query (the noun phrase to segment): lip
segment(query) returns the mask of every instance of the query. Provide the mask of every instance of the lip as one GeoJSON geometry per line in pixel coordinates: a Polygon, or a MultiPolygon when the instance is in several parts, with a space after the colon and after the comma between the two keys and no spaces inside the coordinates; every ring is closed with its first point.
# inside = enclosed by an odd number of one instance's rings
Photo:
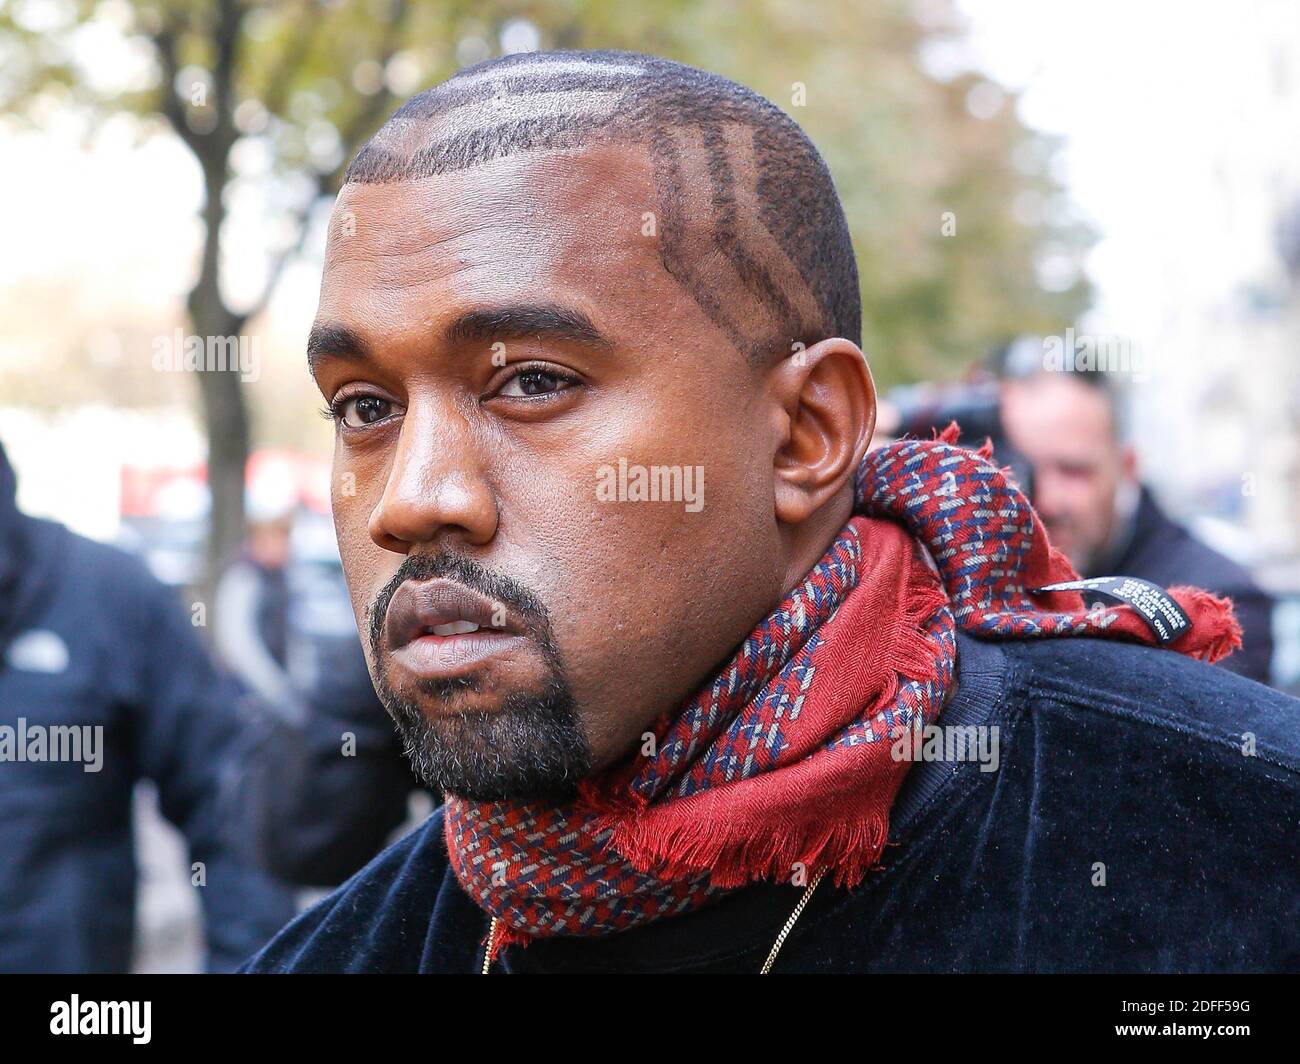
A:
{"type": "Polygon", "coordinates": [[[390,601],[385,620],[386,641],[395,663],[419,678],[449,678],[469,672],[492,659],[519,650],[525,640],[523,624],[508,607],[456,582],[441,578],[427,581],[408,581],[400,585],[390,601]],[[452,634],[435,634],[434,627],[466,622],[480,626],[478,631],[452,634]]]}
{"type": "Polygon", "coordinates": [[[483,666],[493,659],[506,656],[521,649],[524,642],[523,637],[497,632],[486,633],[481,632],[446,637],[432,636],[420,637],[395,650],[392,655],[392,660],[410,674],[421,679],[448,679],[463,675],[483,666]]]}

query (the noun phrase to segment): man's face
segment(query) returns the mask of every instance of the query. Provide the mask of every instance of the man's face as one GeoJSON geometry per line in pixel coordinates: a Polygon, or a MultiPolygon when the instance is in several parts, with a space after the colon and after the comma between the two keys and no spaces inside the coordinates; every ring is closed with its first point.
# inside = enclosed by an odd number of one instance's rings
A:
{"type": "Polygon", "coordinates": [[[1004,387],[1001,410],[1004,425],[1011,443],[1032,464],[1034,505],[1045,525],[1053,545],[1064,551],[1078,570],[1085,571],[1110,539],[1114,528],[1116,496],[1121,483],[1135,473],[1133,453],[1117,440],[1107,398],[1097,390],[1063,375],[1044,374],[1027,380],[1010,382],[1004,387]]]}
{"type": "Polygon", "coordinates": [[[780,431],[755,370],[664,271],[657,250],[655,189],[643,150],[633,145],[609,144],[581,149],[521,154],[455,173],[415,181],[345,186],[333,216],[312,350],[315,380],[338,416],[332,501],[341,554],[372,677],[434,784],[473,798],[564,791],[574,778],[626,755],[656,716],[689,696],[779,599],[783,577],[772,468],[780,431]],[[639,470],[677,488],[667,501],[636,501],[639,470]]]}

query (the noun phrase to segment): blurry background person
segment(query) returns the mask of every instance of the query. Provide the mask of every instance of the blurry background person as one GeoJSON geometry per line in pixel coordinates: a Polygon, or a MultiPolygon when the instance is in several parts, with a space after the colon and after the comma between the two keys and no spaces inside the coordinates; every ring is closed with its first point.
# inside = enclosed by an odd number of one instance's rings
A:
{"type": "Polygon", "coordinates": [[[215,589],[213,625],[214,646],[224,662],[265,702],[278,707],[296,698],[287,668],[289,612],[289,584],[290,537],[293,524],[293,499],[286,497],[271,499],[253,498],[248,507],[248,532],[239,554],[224,570],[215,589]]]}
{"type": "Polygon", "coordinates": [[[346,880],[393,840],[395,834],[414,826],[432,811],[435,802],[411,771],[392,721],[373,692],[355,628],[351,630],[349,647],[340,646],[334,676],[301,699],[301,712],[295,716],[267,708],[256,726],[257,738],[244,754],[238,819],[248,826],[249,858],[281,879],[301,887],[331,887],[346,880]]]}
{"type": "Polygon", "coordinates": [[[27,517],[17,510],[15,476],[0,446],[0,724],[19,736],[36,728],[102,728],[95,771],[82,762],[20,759],[12,748],[0,767],[0,972],[121,972],[130,967],[137,877],[133,838],[132,789],[140,778],[155,782],[162,811],[185,834],[204,910],[210,970],[232,970],[293,915],[292,894],[238,856],[232,833],[233,748],[239,732],[238,687],[215,671],[186,617],[142,564],[117,549],[82,538],[56,523],[27,517]]]}
{"type": "Polygon", "coordinates": [[[1232,598],[1243,631],[1243,647],[1223,662],[1227,668],[1264,683],[1270,682],[1272,600],[1241,565],[1203,543],[1164,513],[1149,487],[1141,483],[1137,453],[1126,433],[1122,401],[1115,383],[1103,372],[1059,372],[1043,370],[1005,380],[1001,395],[1001,421],[1008,442],[1030,468],[1032,499],[1053,544],[1065,552],[1082,576],[1125,575],[1146,579],[1164,587],[1189,583],[1232,598]]]}
{"type": "MultiPolygon", "coordinates": [[[[248,859],[286,882],[302,887],[328,887],[341,883],[375,856],[403,826],[411,827],[434,808],[425,788],[413,775],[392,722],[373,690],[342,575],[331,525],[313,523],[317,515],[302,513],[291,537],[285,570],[284,667],[278,672],[279,696],[261,699],[241,761],[238,822],[243,825],[248,859]]],[[[254,636],[239,639],[235,632],[221,642],[233,665],[254,636]]],[[[251,612],[245,609],[242,621],[227,616],[216,627],[248,625],[251,612]]],[[[245,599],[244,593],[217,602],[220,610],[245,599]]],[[[271,657],[269,649],[257,648],[253,656],[271,657]]]]}
{"type": "Polygon", "coordinates": [[[289,883],[303,887],[328,887],[342,882],[380,851],[409,817],[412,794],[425,792],[412,773],[391,720],[375,695],[362,652],[329,517],[300,506],[296,485],[269,461],[251,472],[247,500],[249,531],[238,554],[217,582],[213,622],[214,642],[223,662],[257,693],[258,703],[240,757],[240,808],[234,819],[243,826],[249,860],[289,883]]]}

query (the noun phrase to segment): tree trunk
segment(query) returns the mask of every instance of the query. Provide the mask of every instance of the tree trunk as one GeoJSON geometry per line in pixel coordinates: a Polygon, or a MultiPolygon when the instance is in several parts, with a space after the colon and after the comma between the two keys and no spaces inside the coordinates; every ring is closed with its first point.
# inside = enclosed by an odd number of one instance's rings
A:
{"type": "MultiPolygon", "coordinates": [[[[202,601],[210,601],[220,566],[232,556],[243,538],[245,472],[250,450],[250,425],[237,363],[231,370],[205,369],[198,374],[202,410],[209,444],[208,477],[211,505],[205,563],[199,590],[202,601]]],[[[205,235],[200,272],[187,300],[192,327],[207,349],[209,337],[237,337],[247,320],[227,309],[221,296],[218,273],[221,224],[225,215],[222,194],[226,179],[227,151],[221,150],[203,161],[206,196],[204,211],[205,235]]]]}
{"type": "MultiPolygon", "coordinates": [[[[211,506],[203,587],[203,598],[208,601],[221,565],[231,557],[241,542],[244,532],[244,496],[245,472],[250,450],[250,429],[239,372],[203,371],[199,376],[202,406],[209,443],[208,470],[211,506]]],[[[205,336],[204,326],[196,321],[196,331],[205,336]]],[[[211,335],[232,335],[222,331],[211,335]]]]}

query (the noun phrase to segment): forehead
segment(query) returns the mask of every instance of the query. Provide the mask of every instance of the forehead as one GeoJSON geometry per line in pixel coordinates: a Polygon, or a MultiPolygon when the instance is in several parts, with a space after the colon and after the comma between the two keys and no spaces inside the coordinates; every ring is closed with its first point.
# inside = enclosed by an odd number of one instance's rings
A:
{"type": "Polygon", "coordinates": [[[1004,392],[1003,410],[1010,432],[1020,437],[1017,442],[1026,450],[1082,450],[1108,447],[1112,441],[1112,413],[1107,398],[1099,390],[1060,374],[1045,373],[1026,381],[1008,382],[1004,392]]]}
{"type": "Polygon", "coordinates": [[[637,300],[612,301],[626,305],[672,296],[658,260],[657,235],[645,220],[656,208],[653,172],[644,149],[632,143],[608,142],[572,149],[520,153],[459,171],[392,183],[350,184],[343,189],[331,219],[322,286],[320,318],[380,320],[402,307],[422,306],[429,312],[458,303],[535,300],[542,292],[583,302],[625,291],[637,293],[637,300]]]}

